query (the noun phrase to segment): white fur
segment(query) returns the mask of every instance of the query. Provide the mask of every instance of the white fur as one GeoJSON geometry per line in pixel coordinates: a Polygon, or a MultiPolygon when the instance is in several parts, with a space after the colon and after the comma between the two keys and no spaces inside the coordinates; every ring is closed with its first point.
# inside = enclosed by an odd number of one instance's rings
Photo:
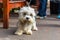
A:
{"type": "Polygon", "coordinates": [[[31,35],[32,34],[32,30],[38,30],[36,26],[35,16],[36,16],[34,9],[30,7],[28,7],[24,6],[26,7],[22,7],[19,12],[19,16],[17,25],[18,27],[17,32],[16,30],[15,34],[20,35],[24,34],[22,33],[30,34],[31,35]],[[31,16],[31,14],[32,14],[32,15],[31,16]],[[28,18],[29,18],[29,19],[28,20],[28,18]]]}

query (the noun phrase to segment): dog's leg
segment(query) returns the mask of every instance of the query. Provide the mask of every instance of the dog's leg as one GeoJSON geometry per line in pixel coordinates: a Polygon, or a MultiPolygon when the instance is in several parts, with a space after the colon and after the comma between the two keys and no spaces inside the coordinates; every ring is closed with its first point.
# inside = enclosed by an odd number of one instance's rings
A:
{"type": "Polygon", "coordinates": [[[37,30],[39,29],[36,27],[36,22],[34,22],[32,26],[32,30],[36,31],[37,30]]]}
{"type": "Polygon", "coordinates": [[[22,35],[23,34],[23,30],[19,29],[14,33],[17,35],[22,35]]]}
{"type": "Polygon", "coordinates": [[[26,33],[27,35],[31,35],[32,33],[31,29],[30,31],[29,29],[26,33]]]}
{"type": "Polygon", "coordinates": [[[32,26],[31,25],[27,27],[26,28],[26,33],[27,35],[31,35],[32,33],[32,29],[31,31],[32,26]]]}
{"type": "Polygon", "coordinates": [[[21,26],[19,21],[18,20],[17,25],[18,29],[17,30],[15,33],[17,35],[22,35],[23,34],[23,30],[21,26]]]}

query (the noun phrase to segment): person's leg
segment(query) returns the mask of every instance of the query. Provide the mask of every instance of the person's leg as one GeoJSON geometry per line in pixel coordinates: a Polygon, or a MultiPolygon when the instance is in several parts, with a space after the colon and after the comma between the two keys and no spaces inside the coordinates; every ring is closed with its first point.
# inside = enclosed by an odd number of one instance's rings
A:
{"type": "Polygon", "coordinates": [[[46,12],[47,4],[47,0],[40,0],[40,6],[38,15],[42,17],[45,16],[46,16],[46,12]]]}

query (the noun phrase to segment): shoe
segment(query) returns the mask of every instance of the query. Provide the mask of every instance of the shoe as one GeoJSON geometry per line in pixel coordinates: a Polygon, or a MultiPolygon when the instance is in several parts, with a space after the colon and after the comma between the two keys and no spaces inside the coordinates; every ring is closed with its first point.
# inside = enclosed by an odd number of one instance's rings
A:
{"type": "Polygon", "coordinates": [[[43,16],[46,18],[48,16],[43,16]]]}
{"type": "Polygon", "coordinates": [[[36,16],[36,18],[43,19],[47,17],[47,16],[42,17],[38,16],[36,16]]]}
{"type": "Polygon", "coordinates": [[[40,17],[40,19],[44,19],[48,16],[43,16],[45,17],[40,17]]]}
{"type": "Polygon", "coordinates": [[[36,16],[36,18],[40,18],[40,16],[36,16]]]}
{"type": "Polygon", "coordinates": [[[36,18],[40,19],[44,19],[44,17],[36,16],[36,18]]]}
{"type": "Polygon", "coordinates": [[[40,17],[40,19],[44,19],[44,17],[40,17]]]}
{"type": "Polygon", "coordinates": [[[47,18],[47,16],[44,16],[44,18],[47,18]]]}

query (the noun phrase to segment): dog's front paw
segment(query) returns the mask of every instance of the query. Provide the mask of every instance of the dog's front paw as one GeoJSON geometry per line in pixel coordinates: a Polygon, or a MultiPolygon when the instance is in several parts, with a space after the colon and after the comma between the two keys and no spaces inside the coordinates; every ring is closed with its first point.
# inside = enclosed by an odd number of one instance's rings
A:
{"type": "Polygon", "coordinates": [[[32,33],[31,29],[30,31],[27,31],[26,33],[27,35],[31,35],[32,33]]]}
{"type": "Polygon", "coordinates": [[[23,34],[22,30],[21,32],[15,32],[16,35],[22,35],[23,34]]]}
{"type": "Polygon", "coordinates": [[[16,32],[14,33],[17,35],[22,35],[22,33],[16,32]]]}
{"type": "Polygon", "coordinates": [[[35,27],[31,29],[34,31],[37,31],[38,29],[39,28],[35,27]]]}

